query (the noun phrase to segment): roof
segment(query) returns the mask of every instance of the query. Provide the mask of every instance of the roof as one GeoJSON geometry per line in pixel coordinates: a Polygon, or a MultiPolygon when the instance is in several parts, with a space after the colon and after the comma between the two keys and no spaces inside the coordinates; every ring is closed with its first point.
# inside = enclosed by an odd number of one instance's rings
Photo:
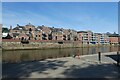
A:
{"type": "Polygon", "coordinates": [[[95,34],[102,35],[101,33],[93,33],[95,34]]]}
{"type": "Polygon", "coordinates": [[[19,36],[29,37],[29,36],[23,33],[21,33],[17,36],[21,37],[19,36]]]}
{"type": "Polygon", "coordinates": [[[26,25],[24,26],[29,26],[36,27],[30,23],[29,23],[26,25]]]}
{"type": "Polygon", "coordinates": [[[19,35],[19,33],[13,33],[13,37],[15,37],[19,35]]]}
{"type": "Polygon", "coordinates": [[[9,32],[8,28],[6,28],[2,27],[2,33],[8,33],[9,32]]]}
{"type": "Polygon", "coordinates": [[[42,26],[38,26],[37,29],[41,29],[42,31],[43,27],[42,26]]]}
{"type": "Polygon", "coordinates": [[[63,34],[63,32],[52,32],[52,34],[56,34],[56,33],[60,35],[61,34],[63,34]]]}
{"type": "Polygon", "coordinates": [[[79,31],[76,33],[87,33],[87,31],[79,31]]]}
{"type": "Polygon", "coordinates": [[[42,30],[38,27],[34,29],[36,30],[34,31],[40,31],[42,30]]]}
{"type": "Polygon", "coordinates": [[[111,37],[120,37],[120,35],[118,34],[112,34],[107,36],[111,37]]]}
{"type": "Polygon", "coordinates": [[[15,28],[12,29],[14,30],[20,30],[19,27],[15,27],[15,28]]]}
{"type": "Polygon", "coordinates": [[[29,36],[31,35],[27,34],[25,35],[29,36]]]}

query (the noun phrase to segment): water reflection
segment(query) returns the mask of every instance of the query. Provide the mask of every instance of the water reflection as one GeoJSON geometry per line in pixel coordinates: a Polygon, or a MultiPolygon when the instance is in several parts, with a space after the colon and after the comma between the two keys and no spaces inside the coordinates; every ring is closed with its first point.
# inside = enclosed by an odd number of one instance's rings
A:
{"type": "Polygon", "coordinates": [[[117,51],[118,49],[118,47],[112,47],[104,46],[102,47],[98,47],[82,48],[71,48],[59,49],[55,49],[39,50],[25,50],[9,51],[2,51],[3,55],[2,54],[2,59],[4,63],[9,62],[14,63],[14,62],[29,61],[41,60],[49,58],[53,58],[64,57],[72,56],[78,52],[79,49],[79,54],[82,55],[95,54],[99,52],[99,51],[103,53],[106,52],[110,52],[117,51]]]}

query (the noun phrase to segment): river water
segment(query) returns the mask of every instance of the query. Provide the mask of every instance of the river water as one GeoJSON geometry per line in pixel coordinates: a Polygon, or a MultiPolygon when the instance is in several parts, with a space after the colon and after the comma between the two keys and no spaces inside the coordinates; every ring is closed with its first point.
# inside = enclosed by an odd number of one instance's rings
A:
{"type": "Polygon", "coordinates": [[[42,60],[50,58],[54,58],[65,57],[73,56],[75,54],[86,55],[91,54],[95,54],[99,52],[99,51],[103,53],[107,52],[111,52],[118,51],[118,47],[116,46],[117,47],[113,46],[101,46],[103,47],[98,47],[82,48],[73,48],[57,49],[53,49],[37,50],[22,50],[6,51],[2,51],[2,62],[5,63],[16,63],[26,61],[31,61],[42,60]]]}

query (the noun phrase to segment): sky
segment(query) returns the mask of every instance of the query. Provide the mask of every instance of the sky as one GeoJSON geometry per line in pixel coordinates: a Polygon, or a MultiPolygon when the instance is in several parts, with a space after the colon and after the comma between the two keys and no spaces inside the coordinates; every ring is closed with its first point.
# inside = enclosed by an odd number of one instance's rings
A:
{"type": "Polygon", "coordinates": [[[0,24],[2,24],[2,2],[0,2],[0,24]]]}
{"type": "Polygon", "coordinates": [[[119,0],[0,0],[3,2],[89,2],[87,1],[92,2],[119,2],[119,0]]]}
{"type": "Polygon", "coordinates": [[[116,2],[3,2],[2,5],[2,18],[3,26],[9,28],[10,24],[11,26],[12,24],[13,28],[18,24],[23,26],[29,23],[30,23],[36,26],[45,25],[45,26],[61,28],[69,29],[73,29],[78,31],[85,30],[91,30],[94,32],[100,32],[104,33],[109,32],[113,33],[114,32],[118,32],[118,3],[116,2]]]}

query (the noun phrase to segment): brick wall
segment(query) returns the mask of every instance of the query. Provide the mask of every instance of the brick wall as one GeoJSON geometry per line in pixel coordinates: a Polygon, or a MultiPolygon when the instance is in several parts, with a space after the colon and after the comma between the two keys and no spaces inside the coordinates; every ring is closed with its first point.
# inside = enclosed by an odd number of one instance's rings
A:
{"type": "Polygon", "coordinates": [[[110,44],[111,43],[118,43],[118,37],[109,37],[110,44]]]}

